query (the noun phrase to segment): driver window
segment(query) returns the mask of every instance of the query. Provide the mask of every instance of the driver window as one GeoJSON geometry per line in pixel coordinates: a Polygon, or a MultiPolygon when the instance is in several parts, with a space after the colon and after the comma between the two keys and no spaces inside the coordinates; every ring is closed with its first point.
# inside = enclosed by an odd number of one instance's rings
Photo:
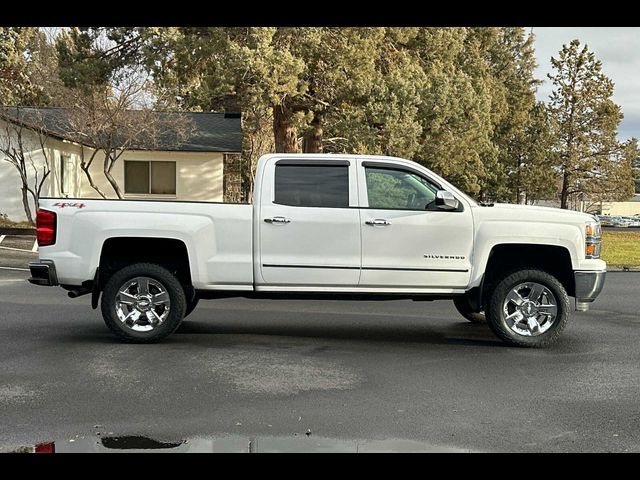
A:
{"type": "Polygon", "coordinates": [[[437,187],[433,185],[420,176],[405,170],[395,170],[391,169],[366,167],[365,170],[369,208],[384,209],[423,210],[435,204],[437,187]]]}

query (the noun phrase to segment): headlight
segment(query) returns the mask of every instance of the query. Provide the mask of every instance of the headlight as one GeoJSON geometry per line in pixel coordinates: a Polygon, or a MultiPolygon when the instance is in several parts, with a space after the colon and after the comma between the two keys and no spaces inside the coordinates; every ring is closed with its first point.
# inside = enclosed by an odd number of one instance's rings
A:
{"type": "Polygon", "coordinates": [[[598,222],[591,222],[586,224],[585,229],[585,233],[586,237],[599,238],[601,238],[601,224],[598,222]]]}
{"type": "Polygon", "coordinates": [[[588,222],[585,226],[585,258],[590,259],[596,259],[600,257],[601,249],[601,236],[602,236],[600,223],[596,221],[588,222]]]}

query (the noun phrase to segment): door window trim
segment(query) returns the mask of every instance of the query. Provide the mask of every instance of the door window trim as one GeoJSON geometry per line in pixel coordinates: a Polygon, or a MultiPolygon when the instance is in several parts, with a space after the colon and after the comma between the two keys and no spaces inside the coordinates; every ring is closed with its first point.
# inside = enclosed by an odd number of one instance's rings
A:
{"type": "Polygon", "coordinates": [[[422,178],[435,186],[440,190],[443,189],[441,184],[428,177],[423,173],[419,171],[408,166],[395,164],[391,163],[371,161],[362,161],[362,167],[367,168],[367,167],[372,168],[384,169],[388,170],[405,171],[414,174],[422,178]]]}
{"type": "Polygon", "coordinates": [[[317,159],[319,160],[307,160],[285,159],[275,161],[275,165],[280,166],[343,166],[348,167],[351,165],[350,161],[346,160],[329,159],[325,160],[317,159]]]}

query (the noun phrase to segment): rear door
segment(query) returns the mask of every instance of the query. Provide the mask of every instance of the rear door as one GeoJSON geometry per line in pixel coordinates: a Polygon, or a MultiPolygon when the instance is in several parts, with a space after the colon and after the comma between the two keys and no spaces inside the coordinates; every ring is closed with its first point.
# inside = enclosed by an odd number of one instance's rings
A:
{"type": "Polygon", "coordinates": [[[357,190],[356,165],[354,161],[333,159],[311,160],[298,160],[289,158],[274,161],[267,165],[263,177],[267,183],[262,186],[258,227],[260,243],[259,250],[262,286],[285,286],[300,287],[312,290],[325,287],[356,287],[359,281],[361,254],[360,229],[360,215],[357,206],[357,190]]]}

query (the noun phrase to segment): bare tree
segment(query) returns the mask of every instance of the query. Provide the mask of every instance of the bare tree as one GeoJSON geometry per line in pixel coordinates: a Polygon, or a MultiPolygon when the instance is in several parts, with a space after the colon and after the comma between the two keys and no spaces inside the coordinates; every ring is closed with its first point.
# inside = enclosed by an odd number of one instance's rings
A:
{"type": "Polygon", "coordinates": [[[113,176],[113,168],[126,151],[134,149],[160,149],[177,145],[183,142],[193,134],[194,127],[184,116],[177,113],[159,112],[153,109],[160,101],[149,88],[150,82],[133,72],[129,72],[125,77],[107,86],[89,89],[67,89],[63,102],[66,109],[66,126],[67,136],[82,145],[80,158],[81,166],[91,186],[101,197],[106,198],[105,193],[100,190],[92,177],[90,170],[99,153],[103,154],[103,173],[119,199],[123,198],[122,190],[113,176]]]}
{"type": "Polygon", "coordinates": [[[31,197],[36,208],[46,180],[51,172],[50,155],[46,142],[49,137],[42,117],[37,110],[19,107],[9,108],[5,107],[0,110],[0,120],[3,120],[3,126],[0,135],[0,154],[4,160],[11,164],[16,168],[21,180],[22,201],[25,214],[29,223],[34,223],[29,198],[31,197]]]}

